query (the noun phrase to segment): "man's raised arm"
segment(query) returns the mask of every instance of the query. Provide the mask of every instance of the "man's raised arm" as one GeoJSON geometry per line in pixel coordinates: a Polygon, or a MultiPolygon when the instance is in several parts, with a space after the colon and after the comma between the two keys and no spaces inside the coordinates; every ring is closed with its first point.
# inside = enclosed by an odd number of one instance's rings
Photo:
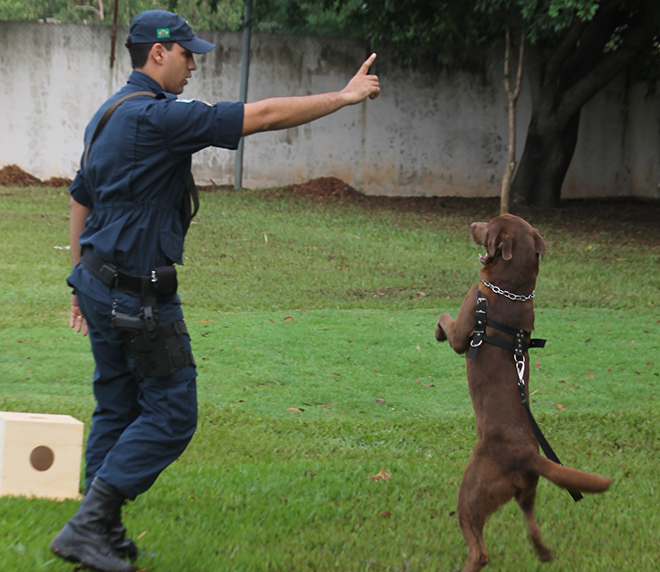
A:
{"type": "Polygon", "coordinates": [[[367,73],[377,54],[372,54],[361,66],[357,73],[341,91],[314,95],[270,98],[252,103],[246,103],[244,107],[243,136],[259,132],[285,129],[304,124],[332,113],[346,106],[359,103],[368,98],[375,99],[380,91],[378,77],[367,73]]]}

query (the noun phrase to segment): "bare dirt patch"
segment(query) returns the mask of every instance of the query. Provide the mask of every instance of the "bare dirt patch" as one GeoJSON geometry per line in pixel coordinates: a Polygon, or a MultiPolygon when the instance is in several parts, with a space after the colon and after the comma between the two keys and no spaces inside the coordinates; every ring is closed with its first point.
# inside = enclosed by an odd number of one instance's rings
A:
{"type": "Polygon", "coordinates": [[[60,177],[53,177],[47,180],[43,181],[40,185],[53,188],[66,187],[68,188],[71,185],[72,181],[71,179],[60,177]]]}
{"type": "MultiPolygon", "coordinates": [[[[499,209],[499,197],[477,198],[447,197],[393,197],[365,195],[339,179],[334,177],[323,177],[283,188],[284,192],[326,201],[336,200],[403,210],[435,212],[481,211],[495,216],[499,209]]],[[[522,217],[532,214],[537,218],[561,223],[568,227],[576,223],[588,225],[608,224],[614,225],[618,222],[636,222],[642,224],[660,225],[660,202],[656,201],[626,198],[615,198],[611,199],[570,199],[562,201],[561,207],[545,209],[521,206],[513,210],[522,217]]]]}
{"type": "MultiPolygon", "coordinates": [[[[604,233],[615,237],[619,235],[622,225],[627,225],[627,232],[633,231],[631,237],[650,245],[660,244],[660,201],[625,198],[606,199],[565,199],[558,208],[537,208],[521,206],[512,209],[514,213],[540,225],[547,223],[571,233],[577,232],[604,233]]],[[[287,194],[308,197],[316,202],[342,202],[356,204],[364,208],[383,209],[428,214],[430,220],[436,220],[444,215],[455,214],[468,221],[488,220],[499,213],[499,197],[477,198],[447,197],[389,197],[363,194],[346,183],[334,177],[324,177],[286,187],[280,191],[265,191],[269,193],[287,194]]]]}
{"type": "Polygon", "coordinates": [[[286,187],[286,191],[295,195],[299,195],[311,197],[320,200],[332,200],[340,202],[345,200],[349,201],[358,202],[367,197],[340,179],[335,177],[323,177],[310,180],[304,183],[291,185],[286,187]]]}
{"type": "MultiPolygon", "coordinates": [[[[448,214],[458,214],[466,220],[487,220],[498,214],[500,200],[496,197],[482,198],[441,197],[396,197],[365,195],[337,177],[319,177],[303,183],[290,185],[282,188],[259,191],[263,195],[273,198],[286,197],[303,197],[320,204],[335,203],[354,204],[366,209],[382,209],[429,214],[429,222],[448,214]]],[[[624,198],[565,200],[559,208],[539,209],[524,207],[514,208],[514,213],[527,218],[535,224],[550,223],[568,231],[606,232],[616,236],[621,224],[626,223],[634,227],[635,238],[651,245],[660,244],[660,201],[653,201],[624,198]]],[[[48,187],[68,187],[72,182],[66,178],[52,178],[44,182],[13,164],[0,169],[0,186],[11,187],[43,186],[48,187]]],[[[233,185],[214,185],[209,187],[198,187],[201,192],[234,192],[233,185]]]]}
{"type": "Polygon", "coordinates": [[[10,165],[0,169],[0,185],[5,186],[31,186],[40,185],[41,181],[37,178],[21,169],[21,168],[15,165],[10,165]]]}
{"type": "Polygon", "coordinates": [[[44,181],[25,171],[16,165],[9,165],[0,169],[0,186],[14,187],[44,186],[53,188],[62,187],[67,187],[71,184],[72,180],[67,178],[58,177],[54,177],[44,181]]]}

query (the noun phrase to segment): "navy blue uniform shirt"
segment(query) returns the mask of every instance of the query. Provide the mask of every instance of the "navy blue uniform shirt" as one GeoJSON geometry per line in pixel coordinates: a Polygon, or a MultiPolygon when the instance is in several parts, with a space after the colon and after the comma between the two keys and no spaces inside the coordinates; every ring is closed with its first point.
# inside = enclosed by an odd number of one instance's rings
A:
{"type": "Polygon", "coordinates": [[[185,232],[183,201],[191,172],[191,154],[210,146],[236,149],[240,140],[243,122],[243,103],[222,102],[211,105],[198,100],[177,99],[175,95],[164,92],[157,82],[142,72],[133,70],[126,85],[100,107],[85,130],[86,147],[102,114],[113,102],[128,93],[145,90],[157,94],[157,98],[138,96],[125,101],[117,108],[92,145],[85,168],[79,170],[70,188],[71,195],[79,203],[92,209],[79,240],[81,246],[91,245],[98,256],[134,274],[147,275],[153,268],[171,263],[182,264],[183,247],[185,232]]]}

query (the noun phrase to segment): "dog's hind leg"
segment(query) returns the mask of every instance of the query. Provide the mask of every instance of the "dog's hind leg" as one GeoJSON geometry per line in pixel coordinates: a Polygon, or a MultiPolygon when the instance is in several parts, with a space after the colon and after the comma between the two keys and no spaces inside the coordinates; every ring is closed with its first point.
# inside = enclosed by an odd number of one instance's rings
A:
{"type": "Polygon", "coordinates": [[[534,545],[539,560],[543,562],[550,562],[553,558],[553,553],[542,540],[540,531],[534,515],[534,509],[538,477],[530,477],[530,482],[527,487],[518,491],[515,496],[517,502],[523,511],[526,521],[529,536],[534,545]]]}
{"type": "Polygon", "coordinates": [[[464,473],[462,482],[459,490],[457,511],[460,526],[465,540],[468,546],[468,561],[463,572],[478,572],[489,562],[489,558],[483,536],[483,530],[487,517],[495,512],[499,507],[513,498],[517,490],[510,476],[495,458],[483,454],[483,450],[491,445],[481,443],[477,447],[464,473]]]}
{"type": "Polygon", "coordinates": [[[468,561],[462,572],[478,572],[489,562],[489,558],[483,536],[483,530],[487,517],[498,509],[500,505],[511,499],[515,491],[511,486],[508,479],[502,478],[499,466],[491,459],[485,459],[475,452],[466,469],[459,490],[457,511],[460,527],[468,547],[468,561]]]}
{"type": "Polygon", "coordinates": [[[476,460],[474,454],[465,470],[459,490],[457,508],[458,518],[462,533],[468,548],[468,561],[462,572],[477,572],[490,561],[487,553],[483,536],[483,529],[488,512],[483,505],[483,490],[480,475],[484,473],[480,470],[482,463],[476,460]]]}
{"type": "Polygon", "coordinates": [[[485,519],[480,515],[475,515],[461,511],[459,514],[459,523],[465,540],[468,546],[468,561],[462,572],[478,572],[489,562],[489,558],[486,549],[483,536],[483,527],[485,523],[485,519]]]}

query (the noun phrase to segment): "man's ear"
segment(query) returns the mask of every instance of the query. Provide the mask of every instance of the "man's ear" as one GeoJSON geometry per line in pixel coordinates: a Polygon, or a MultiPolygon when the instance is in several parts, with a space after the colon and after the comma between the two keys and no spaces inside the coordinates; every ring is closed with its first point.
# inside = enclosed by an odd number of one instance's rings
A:
{"type": "Polygon", "coordinates": [[[152,46],[148,57],[158,64],[162,64],[164,57],[164,53],[166,50],[164,46],[160,43],[154,43],[152,46]]]}

